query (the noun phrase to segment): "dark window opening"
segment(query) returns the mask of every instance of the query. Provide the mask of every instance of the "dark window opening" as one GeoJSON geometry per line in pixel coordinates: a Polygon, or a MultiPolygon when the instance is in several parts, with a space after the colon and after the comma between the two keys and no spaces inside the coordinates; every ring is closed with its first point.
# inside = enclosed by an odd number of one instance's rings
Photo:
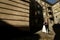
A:
{"type": "Polygon", "coordinates": [[[57,16],[56,17],[57,19],[57,16]]]}
{"type": "Polygon", "coordinates": [[[50,20],[54,20],[53,16],[52,18],[51,16],[50,20]]]}
{"type": "Polygon", "coordinates": [[[49,15],[53,15],[53,13],[51,12],[49,12],[49,15]]]}
{"type": "Polygon", "coordinates": [[[52,10],[52,8],[50,7],[47,8],[50,10],[52,10]]]}

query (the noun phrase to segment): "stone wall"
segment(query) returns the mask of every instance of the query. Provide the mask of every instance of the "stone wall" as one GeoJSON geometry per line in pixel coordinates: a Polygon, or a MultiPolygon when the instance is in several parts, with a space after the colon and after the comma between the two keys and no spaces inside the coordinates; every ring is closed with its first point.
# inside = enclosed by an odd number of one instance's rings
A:
{"type": "Polygon", "coordinates": [[[0,0],[0,19],[1,19],[6,22],[10,24],[10,25],[17,26],[29,26],[29,2],[28,1],[16,0],[0,0]]]}

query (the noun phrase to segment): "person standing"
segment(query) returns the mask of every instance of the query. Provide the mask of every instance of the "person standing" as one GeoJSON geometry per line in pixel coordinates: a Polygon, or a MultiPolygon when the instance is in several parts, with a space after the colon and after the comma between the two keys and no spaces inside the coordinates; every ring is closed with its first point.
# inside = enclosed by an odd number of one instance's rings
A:
{"type": "Polygon", "coordinates": [[[54,40],[60,40],[60,24],[58,23],[53,25],[53,29],[55,33],[55,35],[54,40]]]}

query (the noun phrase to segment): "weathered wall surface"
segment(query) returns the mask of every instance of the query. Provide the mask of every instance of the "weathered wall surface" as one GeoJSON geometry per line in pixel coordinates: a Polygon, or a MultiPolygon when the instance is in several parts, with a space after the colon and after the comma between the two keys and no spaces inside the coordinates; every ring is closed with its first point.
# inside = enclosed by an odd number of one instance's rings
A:
{"type": "Polygon", "coordinates": [[[59,21],[60,23],[59,19],[60,21],[60,2],[57,3],[53,6],[52,7],[54,15],[54,21],[56,25],[59,21]]]}
{"type": "Polygon", "coordinates": [[[29,26],[29,3],[24,1],[18,0],[0,0],[0,19],[4,19],[2,20],[4,21],[10,24],[10,25],[19,26],[29,26]]]}

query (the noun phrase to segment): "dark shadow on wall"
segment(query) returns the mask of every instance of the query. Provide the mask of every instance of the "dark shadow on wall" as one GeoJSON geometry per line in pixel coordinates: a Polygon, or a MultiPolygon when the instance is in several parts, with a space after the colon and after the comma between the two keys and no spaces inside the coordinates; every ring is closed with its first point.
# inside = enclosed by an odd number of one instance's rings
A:
{"type": "MultiPolygon", "coordinates": [[[[34,12],[31,12],[32,15],[30,17],[32,17],[32,20],[29,21],[32,22],[31,25],[33,25],[33,26],[30,26],[30,29],[25,31],[24,29],[27,29],[26,26],[19,26],[19,28],[17,28],[17,27],[13,26],[5,22],[5,21],[2,21],[2,19],[0,19],[0,36],[2,40],[4,39],[5,40],[6,39],[6,40],[37,40],[40,39],[40,36],[38,34],[34,34],[34,32],[36,32],[37,30],[40,30],[42,26],[40,23],[35,23],[35,19],[38,18],[38,20],[40,20],[39,18],[41,18],[41,17],[39,17],[39,16],[42,16],[40,15],[38,16],[38,14],[37,15],[38,17],[37,17],[34,14],[36,10],[36,9],[34,9],[35,7],[33,7],[33,6],[36,6],[32,4],[32,6],[33,8],[29,11],[34,10],[34,12]],[[23,27],[22,29],[21,27],[23,27]],[[41,27],[40,26],[41,25],[41,27]],[[37,26],[39,26],[37,27],[37,26]],[[30,29],[32,29],[30,30],[30,29]],[[33,13],[33,14],[32,13],[33,13]],[[39,18],[38,18],[39,17],[39,18]],[[31,31],[32,31],[32,32],[31,31]],[[33,33],[32,33],[33,32],[33,33]]],[[[22,11],[12,10],[12,9],[8,9],[9,10],[20,12],[22,11]]],[[[23,0],[21,1],[28,2],[23,0]]],[[[3,9],[6,9],[6,8],[3,8],[3,9]]],[[[20,22],[21,20],[19,20],[20,22]]],[[[39,10],[41,10],[39,9],[39,10]]],[[[41,22],[42,23],[42,21],[41,22]]],[[[4,3],[3,3],[4,4],[4,3]]],[[[8,5],[9,5],[9,4],[8,5]]],[[[12,5],[13,6],[13,5],[12,5]]],[[[31,5],[30,5],[31,6],[31,5]]],[[[24,12],[25,13],[25,12],[24,12]]],[[[17,20],[18,21],[18,20],[17,20]]],[[[38,21],[39,22],[39,21],[38,21]]]]}
{"type": "Polygon", "coordinates": [[[14,11],[23,13],[27,13],[28,15],[28,12],[24,12],[20,10],[9,9],[9,8],[0,7],[2,9],[14,11]]]}
{"type": "Polygon", "coordinates": [[[14,0],[9,0],[9,1],[19,4],[21,4],[28,7],[28,5],[24,4],[21,3],[14,0]]]}
{"type": "Polygon", "coordinates": [[[19,28],[17,27],[15,27],[1,20],[3,19],[0,19],[0,20],[0,36],[2,40],[4,39],[5,40],[38,40],[39,39],[39,35],[35,34],[30,34],[29,30],[24,30],[27,29],[26,26],[19,26],[19,28]],[[21,28],[22,27],[24,28],[21,28]]]}
{"type": "Polygon", "coordinates": [[[25,17],[29,18],[29,16],[23,15],[12,14],[10,13],[0,12],[0,14],[2,14],[14,16],[25,17]]]}
{"type": "Polygon", "coordinates": [[[29,1],[25,0],[20,0],[27,3],[31,3],[29,1]]]}
{"type": "Polygon", "coordinates": [[[31,33],[34,33],[42,29],[43,25],[43,9],[41,5],[37,2],[34,0],[29,0],[31,1],[30,4],[30,25],[31,33]]]}
{"type": "MultiPolygon", "coordinates": [[[[30,28],[30,33],[33,34],[38,31],[42,29],[43,23],[43,12],[42,14],[43,10],[42,12],[43,9],[41,5],[37,2],[34,0],[29,0],[30,2],[23,0],[21,0],[25,2],[30,3],[30,9],[29,7],[30,13],[29,11],[29,16],[30,20],[29,18],[30,28]],[[36,12],[36,16],[35,14],[36,12]],[[38,11],[39,11],[39,12],[38,13],[38,11]]],[[[39,38],[40,40],[40,37],[39,38]]]]}
{"type": "Polygon", "coordinates": [[[8,20],[15,21],[19,21],[30,22],[26,20],[20,20],[22,19],[18,20],[20,19],[10,19],[2,18],[4,20],[8,20]]]}
{"type": "MultiPolygon", "coordinates": [[[[0,2],[2,4],[3,4],[15,7],[27,10],[28,10],[30,9],[24,8],[16,5],[8,4],[10,3],[0,2]]],[[[8,0],[13,2],[15,1],[12,0],[8,0]]],[[[23,5],[25,5],[24,3],[23,5]]],[[[20,2],[20,4],[21,4],[21,3],[20,2]]]]}
{"type": "Polygon", "coordinates": [[[2,35],[2,37],[10,38],[17,37],[27,36],[29,33],[28,31],[21,30],[16,27],[13,26],[5,22],[0,19],[0,32],[1,34],[0,35],[2,35]]]}

